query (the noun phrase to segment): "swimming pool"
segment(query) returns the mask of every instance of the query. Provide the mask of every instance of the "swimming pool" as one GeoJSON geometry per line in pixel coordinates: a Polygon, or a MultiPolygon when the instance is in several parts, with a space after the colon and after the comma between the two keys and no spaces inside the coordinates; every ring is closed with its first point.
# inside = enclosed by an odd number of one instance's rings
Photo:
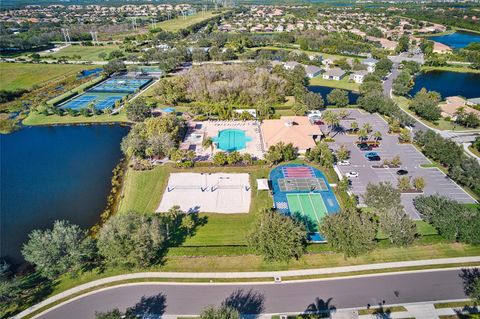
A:
{"type": "Polygon", "coordinates": [[[226,129],[219,132],[217,137],[212,138],[213,142],[216,143],[218,148],[224,151],[228,151],[229,152],[234,151],[238,151],[246,148],[246,143],[251,141],[253,139],[246,135],[245,131],[237,129],[226,129]]]}

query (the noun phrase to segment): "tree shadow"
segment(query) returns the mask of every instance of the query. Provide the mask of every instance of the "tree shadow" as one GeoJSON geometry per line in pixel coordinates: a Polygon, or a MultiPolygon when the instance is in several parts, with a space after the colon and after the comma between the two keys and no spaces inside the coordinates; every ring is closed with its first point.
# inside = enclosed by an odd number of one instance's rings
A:
{"type": "Polygon", "coordinates": [[[294,212],[291,216],[293,219],[304,225],[307,230],[314,230],[318,228],[318,226],[317,222],[312,219],[311,217],[304,215],[303,215],[299,212],[294,212]]]}
{"type": "Polygon", "coordinates": [[[331,314],[335,312],[336,311],[336,307],[335,306],[331,304],[333,298],[330,298],[326,300],[317,297],[312,303],[308,305],[305,311],[306,314],[308,314],[308,318],[330,318],[331,314]]]}
{"type": "Polygon", "coordinates": [[[480,269],[478,268],[463,268],[460,275],[459,276],[462,280],[463,281],[464,291],[466,295],[471,295],[473,291],[473,286],[476,280],[480,280],[480,269]]]}
{"type": "MultiPolygon", "coordinates": [[[[229,296],[223,301],[222,305],[231,307],[237,310],[242,314],[257,315],[263,312],[264,308],[264,302],[265,298],[264,295],[251,289],[247,291],[243,289],[237,289],[229,296]]],[[[255,318],[258,316],[254,316],[255,318]]]]}
{"type": "Polygon", "coordinates": [[[127,310],[127,314],[138,316],[143,316],[147,314],[162,315],[164,314],[166,307],[166,296],[162,293],[157,294],[159,295],[149,296],[150,297],[143,296],[138,303],[131,307],[127,310]]]}

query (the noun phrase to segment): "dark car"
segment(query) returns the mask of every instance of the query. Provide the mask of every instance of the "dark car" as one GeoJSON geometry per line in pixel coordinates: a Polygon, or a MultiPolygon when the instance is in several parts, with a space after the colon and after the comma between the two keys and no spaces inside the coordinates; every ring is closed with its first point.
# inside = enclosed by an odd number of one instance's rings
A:
{"type": "Polygon", "coordinates": [[[367,157],[368,161],[379,161],[381,160],[380,156],[376,155],[377,156],[373,156],[367,157]]]}
{"type": "Polygon", "coordinates": [[[403,169],[401,169],[397,171],[397,175],[401,175],[399,176],[403,175],[407,175],[408,173],[408,171],[403,169]]]}
{"type": "Polygon", "coordinates": [[[369,145],[365,143],[361,143],[357,145],[360,150],[363,151],[368,151],[372,150],[372,147],[369,145]]]}

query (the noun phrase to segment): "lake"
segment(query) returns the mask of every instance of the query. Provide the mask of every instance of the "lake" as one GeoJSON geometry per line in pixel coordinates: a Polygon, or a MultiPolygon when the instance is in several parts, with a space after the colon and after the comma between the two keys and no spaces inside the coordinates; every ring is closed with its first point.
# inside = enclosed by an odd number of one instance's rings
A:
{"type": "Polygon", "coordinates": [[[450,96],[460,95],[466,98],[473,98],[480,97],[480,74],[470,73],[465,73],[442,71],[429,71],[431,72],[420,73],[415,79],[415,84],[410,94],[413,95],[423,87],[430,91],[431,90],[439,92],[443,98],[450,96]]]}
{"type": "Polygon", "coordinates": [[[99,216],[106,206],[106,200],[111,188],[112,171],[121,158],[120,144],[122,137],[128,133],[128,127],[97,125],[93,126],[66,126],[25,128],[12,134],[0,136],[1,158],[0,167],[1,171],[0,198],[0,255],[12,263],[24,263],[19,251],[33,229],[51,227],[55,220],[64,219],[85,228],[91,227],[99,220],[99,216]]]}
{"type": "MultiPolygon", "coordinates": [[[[308,88],[311,92],[320,93],[324,99],[325,105],[328,105],[327,100],[327,96],[334,88],[327,87],[323,86],[309,86],[308,88]]],[[[359,94],[352,91],[346,91],[348,92],[349,104],[356,104],[356,102],[359,96],[359,94]]]]}
{"type": "Polygon", "coordinates": [[[445,44],[454,49],[458,49],[466,47],[469,44],[473,42],[480,42],[480,34],[473,33],[460,31],[450,34],[438,36],[434,36],[428,37],[428,39],[445,44]]]}

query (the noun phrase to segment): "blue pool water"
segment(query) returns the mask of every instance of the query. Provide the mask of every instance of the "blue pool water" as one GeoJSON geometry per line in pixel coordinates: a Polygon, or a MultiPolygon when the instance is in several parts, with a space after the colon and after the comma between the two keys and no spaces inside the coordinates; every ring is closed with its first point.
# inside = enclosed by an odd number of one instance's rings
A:
{"type": "Polygon", "coordinates": [[[441,94],[442,98],[459,95],[468,98],[473,98],[480,97],[480,74],[439,71],[430,71],[432,72],[420,73],[415,79],[415,84],[410,93],[412,96],[424,87],[425,88],[430,91],[436,91],[441,94]]]}
{"type": "Polygon", "coordinates": [[[27,235],[34,229],[51,227],[54,221],[60,219],[68,220],[85,228],[91,227],[98,221],[100,213],[105,209],[111,186],[112,169],[117,165],[121,157],[120,141],[128,132],[128,127],[98,125],[94,126],[69,126],[25,128],[14,133],[0,136],[0,169],[1,173],[0,186],[0,256],[16,264],[23,262],[20,252],[22,245],[27,239],[27,235]]]}
{"type": "Polygon", "coordinates": [[[216,143],[218,148],[224,151],[228,151],[229,152],[242,150],[246,148],[246,143],[251,141],[253,139],[246,135],[245,131],[237,129],[227,129],[219,132],[217,137],[212,138],[213,142],[216,143]]]}
{"type": "Polygon", "coordinates": [[[439,36],[435,36],[429,37],[429,39],[447,45],[453,49],[458,49],[463,48],[473,42],[480,42],[480,34],[465,32],[458,31],[451,34],[439,36]]]}

